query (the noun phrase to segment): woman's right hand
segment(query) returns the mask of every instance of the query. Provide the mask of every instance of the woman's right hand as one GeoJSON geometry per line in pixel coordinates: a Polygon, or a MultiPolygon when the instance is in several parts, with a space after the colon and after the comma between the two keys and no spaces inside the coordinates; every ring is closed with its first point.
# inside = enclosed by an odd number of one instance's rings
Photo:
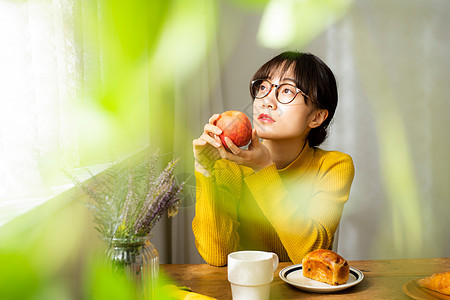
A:
{"type": "Polygon", "coordinates": [[[214,125],[220,117],[220,114],[215,114],[209,119],[209,123],[204,126],[204,130],[202,134],[199,138],[193,140],[193,150],[195,162],[195,170],[202,173],[206,176],[211,176],[214,166],[215,162],[221,158],[221,155],[218,149],[223,146],[219,137],[222,132],[220,128],[214,125]]]}

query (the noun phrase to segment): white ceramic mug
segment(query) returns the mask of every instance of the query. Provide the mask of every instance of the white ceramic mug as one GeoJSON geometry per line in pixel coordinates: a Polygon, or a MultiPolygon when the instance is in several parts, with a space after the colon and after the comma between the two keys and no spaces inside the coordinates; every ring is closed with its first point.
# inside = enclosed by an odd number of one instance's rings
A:
{"type": "Polygon", "coordinates": [[[270,284],[273,280],[274,272],[278,267],[279,259],[276,253],[260,251],[239,251],[228,254],[228,280],[231,284],[233,300],[264,300],[269,299],[270,293],[270,284]]]}

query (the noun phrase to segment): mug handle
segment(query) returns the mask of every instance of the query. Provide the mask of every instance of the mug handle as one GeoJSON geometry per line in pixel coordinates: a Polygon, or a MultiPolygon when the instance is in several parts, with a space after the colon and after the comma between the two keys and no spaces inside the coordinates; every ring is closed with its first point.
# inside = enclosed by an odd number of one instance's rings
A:
{"type": "Polygon", "coordinates": [[[271,252],[271,253],[273,256],[273,269],[274,273],[275,271],[278,267],[279,263],[279,259],[276,253],[271,252]]]}

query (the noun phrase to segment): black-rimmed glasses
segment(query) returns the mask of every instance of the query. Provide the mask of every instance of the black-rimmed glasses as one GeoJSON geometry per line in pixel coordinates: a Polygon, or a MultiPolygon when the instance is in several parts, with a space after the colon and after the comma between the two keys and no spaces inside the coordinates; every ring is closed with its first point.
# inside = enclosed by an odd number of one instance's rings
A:
{"type": "Polygon", "coordinates": [[[269,81],[265,79],[257,79],[250,82],[250,93],[252,97],[258,99],[266,97],[271,91],[274,86],[275,88],[275,93],[277,101],[283,104],[287,104],[293,101],[300,92],[304,97],[309,98],[304,92],[295,86],[291,84],[287,84],[287,83],[279,85],[273,84],[269,81]]]}

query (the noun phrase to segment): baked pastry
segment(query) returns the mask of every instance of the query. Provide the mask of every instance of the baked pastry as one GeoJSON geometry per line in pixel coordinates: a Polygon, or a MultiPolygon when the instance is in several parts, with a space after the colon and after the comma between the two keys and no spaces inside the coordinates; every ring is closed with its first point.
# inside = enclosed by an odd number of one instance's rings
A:
{"type": "Polygon", "coordinates": [[[333,251],[324,249],[319,249],[306,254],[302,260],[303,276],[308,278],[332,285],[339,285],[344,284],[348,281],[349,275],[349,266],[347,261],[342,257],[333,251]]]}
{"type": "Polygon", "coordinates": [[[438,273],[432,274],[431,276],[420,279],[418,282],[421,286],[432,290],[446,295],[450,295],[450,271],[446,271],[448,272],[438,273]]]}

